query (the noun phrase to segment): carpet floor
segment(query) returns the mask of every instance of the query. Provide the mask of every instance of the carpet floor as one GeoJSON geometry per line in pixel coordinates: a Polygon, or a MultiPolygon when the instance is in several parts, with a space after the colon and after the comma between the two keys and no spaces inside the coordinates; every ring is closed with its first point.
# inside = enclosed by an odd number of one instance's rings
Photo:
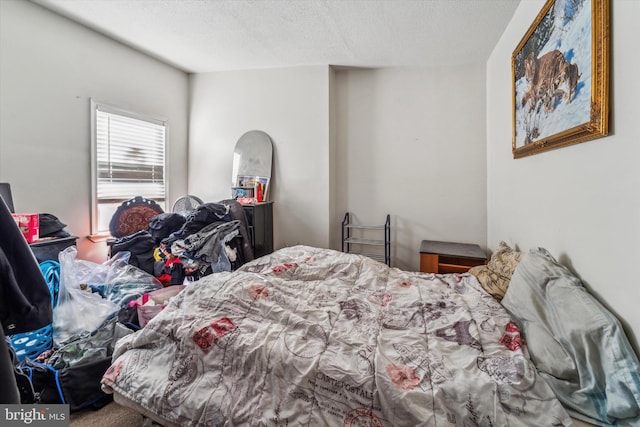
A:
{"type": "Polygon", "coordinates": [[[70,418],[70,427],[143,427],[143,416],[139,413],[129,408],[124,407],[115,402],[111,402],[98,410],[87,409],[71,413],[70,418]]]}

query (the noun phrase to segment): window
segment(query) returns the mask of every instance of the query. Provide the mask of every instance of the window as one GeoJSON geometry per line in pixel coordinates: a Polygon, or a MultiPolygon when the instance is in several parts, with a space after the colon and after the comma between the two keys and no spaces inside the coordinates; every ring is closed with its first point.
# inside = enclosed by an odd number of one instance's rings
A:
{"type": "Polygon", "coordinates": [[[166,197],[166,173],[165,154],[168,124],[166,119],[139,114],[98,102],[91,99],[92,123],[92,202],[93,210],[91,228],[91,234],[101,234],[108,233],[110,220],[118,207],[125,201],[139,195],[155,201],[164,209],[166,197]]]}

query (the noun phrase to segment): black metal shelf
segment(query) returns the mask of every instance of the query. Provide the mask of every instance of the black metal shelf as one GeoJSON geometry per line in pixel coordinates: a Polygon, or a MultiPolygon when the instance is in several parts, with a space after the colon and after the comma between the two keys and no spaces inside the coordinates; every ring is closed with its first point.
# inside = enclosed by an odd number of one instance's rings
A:
{"type": "Polygon", "coordinates": [[[389,266],[391,265],[391,254],[390,243],[391,239],[390,224],[390,216],[388,213],[384,225],[359,225],[351,223],[351,216],[347,211],[342,222],[342,251],[348,253],[356,253],[367,256],[373,259],[383,262],[389,266]],[[384,231],[384,239],[375,239],[365,238],[361,236],[354,237],[351,233],[355,230],[384,231]],[[380,253],[373,253],[361,250],[356,251],[352,245],[356,245],[358,249],[362,249],[362,246],[382,246],[384,249],[384,254],[380,253]]]}

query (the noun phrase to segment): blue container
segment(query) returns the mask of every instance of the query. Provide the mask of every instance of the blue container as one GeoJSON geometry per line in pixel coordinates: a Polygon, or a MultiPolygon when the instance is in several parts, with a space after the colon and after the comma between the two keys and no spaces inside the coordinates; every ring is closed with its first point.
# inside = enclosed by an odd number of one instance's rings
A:
{"type": "Polygon", "coordinates": [[[15,334],[10,337],[11,345],[15,351],[18,361],[21,361],[26,358],[34,359],[45,351],[52,348],[53,338],[53,332],[52,323],[46,326],[37,330],[20,334],[15,334]]]}

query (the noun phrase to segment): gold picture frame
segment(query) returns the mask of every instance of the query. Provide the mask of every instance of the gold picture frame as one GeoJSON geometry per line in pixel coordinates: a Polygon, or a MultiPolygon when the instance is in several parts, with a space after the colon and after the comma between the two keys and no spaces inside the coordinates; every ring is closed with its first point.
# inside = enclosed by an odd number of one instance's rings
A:
{"type": "Polygon", "coordinates": [[[514,51],[512,57],[513,121],[512,150],[514,159],[606,136],[609,130],[609,73],[610,9],[609,0],[548,0],[514,51]]]}

